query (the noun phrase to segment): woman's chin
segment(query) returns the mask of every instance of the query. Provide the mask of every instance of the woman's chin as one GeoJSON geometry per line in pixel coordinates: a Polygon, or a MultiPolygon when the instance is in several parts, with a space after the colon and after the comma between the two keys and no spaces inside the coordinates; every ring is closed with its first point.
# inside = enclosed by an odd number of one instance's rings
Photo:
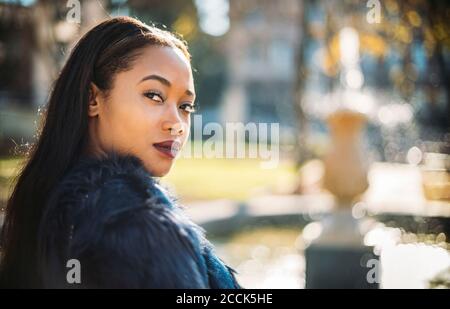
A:
{"type": "Polygon", "coordinates": [[[157,166],[151,165],[153,166],[146,166],[147,171],[149,171],[152,176],[157,177],[162,177],[166,175],[170,172],[171,169],[173,164],[166,164],[162,163],[157,166]]]}

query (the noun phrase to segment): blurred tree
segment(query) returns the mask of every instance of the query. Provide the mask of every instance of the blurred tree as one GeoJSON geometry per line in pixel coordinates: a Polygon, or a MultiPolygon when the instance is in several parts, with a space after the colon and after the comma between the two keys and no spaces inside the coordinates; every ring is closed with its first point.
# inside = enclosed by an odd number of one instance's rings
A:
{"type": "MultiPolygon", "coordinates": [[[[130,10],[130,16],[136,16],[143,21],[175,32],[188,42],[192,57],[192,64],[194,72],[197,95],[197,105],[204,108],[214,108],[218,106],[225,83],[226,79],[226,64],[220,43],[220,39],[213,37],[202,32],[199,27],[199,18],[196,6],[193,0],[129,0],[127,4],[130,10]]],[[[114,4],[115,1],[111,1],[111,9],[112,13],[119,6],[123,6],[124,1],[114,4]]]]}
{"type": "Polygon", "coordinates": [[[300,47],[296,49],[295,60],[298,69],[296,71],[293,90],[294,88],[294,110],[296,114],[298,134],[295,142],[296,148],[295,154],[296,158],[296,162],[300,165],[311,157],[308,147],[306,147],[307,129],[307,119],[303,107],[305,85],[305,81],[308,77],[308,69],[306,64],[305,53],[306,46],[311,39],[310,36],[310,31],[308,27],[307,14],[310,8],[311,2],[310,0],[305,0],[301,9],[301,17],[299,20],[299,32],[300,38],[299,43],[300,47]]]}
{"type": "MultiPolygon", "coordinates": [[[[341,71],[339,41],[339,31],[345,27],[351,27],[357,30],[359,34],[361,59],[365,76],[365,88],[379,89],[393,97],[397,95],[405,102],[411,104],[422,132],[422,138],[429,139],[443,140],[450,126],[450,6],[446,1],[432,0],[386,0],[381,2],[381,23],[370,23],[367,17],[368,9],[365,1],[350,0],[340,1],[321,1],[303,0],[304,11],[299,26],[303,32],[297,59],[298,72],[296,80],[296,103],[300,122],[307,118],[303,115],[304,103],[304,95],[312,83],[319,81],[319,89],[324,93],[332,92],[339,84],[341,71]],[[369,66],[366,62],[374,60],[375,65],[369,66]]],[[[305,124],[300,126],[304,130],[305,124]]]]}
{"type": "Polygon", "coordinates": [[[33,43],[32,33],[33,27],[32,23],[31,12],[25,8],[19,5],[7,5],[0,2],[0,105],[13,103],[25,106],[29,104],[31,100],[31,96],[28,91],[31,87],[31,55],[29,51],[32,49],[33,43]]]}

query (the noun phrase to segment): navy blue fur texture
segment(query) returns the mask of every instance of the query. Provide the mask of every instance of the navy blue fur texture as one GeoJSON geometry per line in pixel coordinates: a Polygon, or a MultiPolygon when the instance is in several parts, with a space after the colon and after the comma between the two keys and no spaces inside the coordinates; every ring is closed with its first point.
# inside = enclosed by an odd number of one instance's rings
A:
{"type": "Polygon", "coordinates": [[[227,289],[241,288],[234,277],[234,271],[226,265],[214,253],[213,246],[204,238],[204,231],[185,216],[181,207],[177,205],[176,201],[144,168],[141,161],[133,156],[110,154],[103,159],[84,157],[68,172],[49,198],[41,221],[39,233],[39,269],[43,288],[204,288],[227,289]],[[81,283],[69,283],[66,278],[69,269],[66,264],[71,258],[80,261],[81,271],[81,283]]]}

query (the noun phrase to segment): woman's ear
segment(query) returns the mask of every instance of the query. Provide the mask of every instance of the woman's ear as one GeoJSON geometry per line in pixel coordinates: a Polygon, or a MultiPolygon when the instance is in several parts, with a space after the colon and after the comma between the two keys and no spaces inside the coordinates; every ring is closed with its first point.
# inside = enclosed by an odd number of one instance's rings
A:
{"type": "Polygon", "coordinates": [[[91,83],[90,92],[89,104],[88,109],[88,114],[91,118],[92,117],[98,116],[100,110],[101,92],[99,88],[93,83],[91,83]]]}

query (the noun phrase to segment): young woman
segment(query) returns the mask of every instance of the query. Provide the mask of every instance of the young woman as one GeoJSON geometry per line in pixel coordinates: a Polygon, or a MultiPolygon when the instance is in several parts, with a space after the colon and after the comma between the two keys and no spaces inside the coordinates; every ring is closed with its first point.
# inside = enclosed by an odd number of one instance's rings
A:
{"type": "Polygon", "coordinates": [[[121,17],[108,20],[91,29],[76,45],[54,85],[46,112],[44,125],[8,201],[2,235],[1,282],[4,287],[171,288],[239,288],[232,270],[214,255],[211,245],[204,239],[201,229],[186,218],[169,195],[161,188],[153,177],[161,177],[169,172],[178,153],[188,139],[191,113],[195,110],[195,92],[189,54],[186,44],[170,33],[144,24],[132,18],[121,17]],[[80,276],[71,281],[70,273],[74,260],[79,262],[80,276]]]}

